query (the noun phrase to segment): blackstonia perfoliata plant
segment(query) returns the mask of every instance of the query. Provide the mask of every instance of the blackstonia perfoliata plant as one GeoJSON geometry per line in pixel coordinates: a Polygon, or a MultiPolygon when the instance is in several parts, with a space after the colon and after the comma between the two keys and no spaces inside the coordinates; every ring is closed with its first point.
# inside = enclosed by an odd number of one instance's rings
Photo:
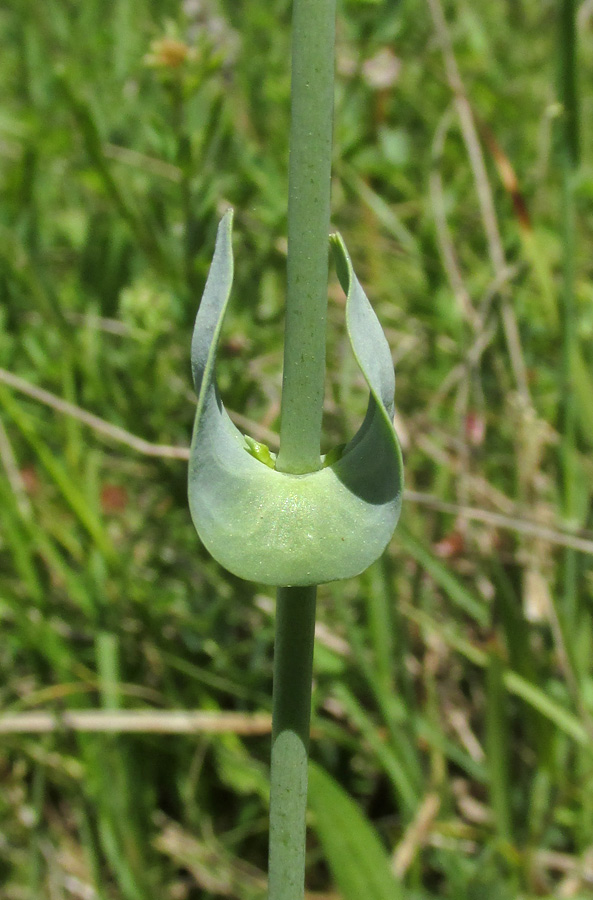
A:
{"type": "Polygon", "coordinates": [[[381,554],[390,539],[399,516],[402,491],[402,459],[394,427],[394,374],[390,351],[378,320],[356,277],[341,237],[333,234],[331,241],[339,280],[347,296],[346,321],[352,349],[370,390],[367,414],[358,432],[331,463],[311,473],[299,475],[277,471],[268,448],[243,435],[234,425],[221,402],[215,375],[217,346],[233,280],[233,258],[231,242],[232,211],[228,211],[220,223],[213,261],[196,321],[191,352],[193,376],[198,399],[189,468],[189,502],[194,525],[205,547],[220,564],[240,578],[273,586],[308,586],[350,577],[361,573],[381,554]]]}
{"type": "MultiPolygon", "coordinates": [[[[205,547],[219,563],[239,578],[280,587],[275,670],[275,738],[280,766],[293,768],[307,751],[315,585],[359,574],[380,556],[391,537],[400,514],[403,480],[401,451],[393,425],[395,379],[389,348],[376,316],[352,268],[350,259],[339,234],[330,238],[339,280],[347,296],[346,323],[352,349],[369,388],[369,402],[363,423],[349,443],[321,458],[318,470],[301,474],[278,471],[268,447],[241,433],[232,422],[220,397],[215,374],[216,354],[233,279],[232,214],[229,209],[219,225],[213,260],[195,325],[191,351],[192,372],[198,399],[189,466],[189,502],[194,525],[205,547]],[[305,700],[299,686],[299,674],[305,684],[305,700]],[[299,623],[301,605],[303,621],[299,623]]],[[[304,783],[295,781],[295,815],[289,811],[290,782],[277,788],[283,806],[275,818],[271,810],[270,880],[275,852],[280,858],[277,891],[270,887],[270,900],[296,900],[301,897],[301,871],[304,866],[304,839],[294,832],[293,819],[304,818],[302,806],[306,797],[306,769],[304,783]],[[283,835],[302,845],[285,864],[286,844],[283,835]],[[288,878],[290,891],[281,890],[288,878]]]]}
{"type": "Polygon", "coordinates": [[[275,458],[268,448],[237,430],[226,412],[218,390],[215,373],[217,347],[233,280],[232,213],[229,209],[219,225],[215,252],[195,326],[191,352],[193,376],[198,399],[189,467],[189,503],[194,524],[205,547],[230,572],[245,579],[277,587],[270,805],[269,900],[302,900],[304,891],[307,773],[316,592],[316,585],[357,575],[377,559],[389,541],[399,517],[402,493],[402,458],[394,427],[394,374],[389,348],[377,319],[355,275],[342,239],[336,234],[330,240],[339,280],[347,296],[346,319],[351,346],[371,393],[362,426],[348,444],[320,457],[320,438],[324,387],[335,29],[335,0],[293,0],[286,322],[279,454],[275,458]]]}

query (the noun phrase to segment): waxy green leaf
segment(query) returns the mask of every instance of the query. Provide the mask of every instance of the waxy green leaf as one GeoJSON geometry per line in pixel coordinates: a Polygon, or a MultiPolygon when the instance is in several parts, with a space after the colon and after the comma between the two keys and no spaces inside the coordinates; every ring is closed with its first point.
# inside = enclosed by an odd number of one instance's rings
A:
{"type": "Polygon", "coordinates": [[[240,578],[272,585],[315,585],[359,574],[381,554],[392,535],[400,513],[403,477],[401,453],[393,425],[394,403],[394,374],[390,351],[380,325],[354,273],[341,237],[331,237],[339,280],[347,296],[346,319],[352,349],[370,390],[367,412],[359,431],[330,465],[308,474],[296,475],[277,471],[265,462],[233,424],[222,403],[214,374],[217,348],[233,279],[232,212],[228,211],[219,225],[214,256],[195,326],[191,352],[193,377],[198,399],[189,466],[189,503],[194,525],[204,545],[219,563],[240,578]]]}

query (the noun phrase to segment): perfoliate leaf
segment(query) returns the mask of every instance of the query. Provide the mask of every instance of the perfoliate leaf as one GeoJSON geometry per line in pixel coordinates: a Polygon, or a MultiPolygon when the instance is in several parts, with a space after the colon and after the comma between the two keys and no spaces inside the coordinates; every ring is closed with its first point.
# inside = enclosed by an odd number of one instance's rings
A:
{"type": "Polygon", "coordinates": [[[389,348],[378,321],[352,269],[345,246],[339,236],[331,237],[339,279],[347,296],[346,314],[348,331],[353,351],[371,391],[367,412],[359,431],[331,464],[311,474],[297,475],[277,471],[254,445],[243,436],[229,418],[219,394],[214,371],[218,341],[233,280],[232,211],[228,211],[219,226],[214,257],[196,321],[192,343],[192,370],[198,399],[189,466],[189,503],[194,525],[204,545],[218,562],[240,578],[272,585],[306,585],[322,583],[359,574],[379,556],[390,539],[400,514],[403,475],[401,453],[392,422],[394,410],[394,374],[389,348]]]}

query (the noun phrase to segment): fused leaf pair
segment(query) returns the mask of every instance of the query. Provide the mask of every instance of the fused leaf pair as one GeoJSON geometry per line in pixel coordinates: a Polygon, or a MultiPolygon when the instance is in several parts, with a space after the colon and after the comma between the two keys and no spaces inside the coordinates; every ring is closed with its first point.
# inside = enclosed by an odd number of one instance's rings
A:
{"type": "Polygon", "coordinates": [[[229,210],[220,222],[213,260],[195,326],[191,352],[193,377],[198,399],[189,466],[189,503],[194,525],[204,545],[218,562],[240,578],[271,585],[311,585],[358,575],[379,556],[390,539],[399,516],[403,481],[401,453],[393,426],[394,402],[394,374],[389,348],[378,321],[354,273],[346,248],[338,235],[331,238],[339,281],[347,295],[346,318],[351,347],[371,391],[367,411],[360,429],[341,452],[327,454],[325,467],[309,474],[297,475],[277,471],[268,449],[241,434],[229,418],[219,394],[214,371],[219,337],[233,281],[232,214],[229,210]]]}

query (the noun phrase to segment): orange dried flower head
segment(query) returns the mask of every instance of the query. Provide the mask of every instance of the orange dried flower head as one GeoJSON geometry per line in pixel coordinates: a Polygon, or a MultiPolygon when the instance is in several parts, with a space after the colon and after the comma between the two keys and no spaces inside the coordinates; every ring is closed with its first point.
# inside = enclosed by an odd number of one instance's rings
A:
{"type": "Polygon", "coordinates": [[[152,42],[150,48],[150,52],[145,58],[145,63],[150,66],[157,68],[165,68],[174,69],[178,68],[186,62],[193,55],[190,47],[185,43],[178,39],[170,37],[164,37],[152,42]]]}

